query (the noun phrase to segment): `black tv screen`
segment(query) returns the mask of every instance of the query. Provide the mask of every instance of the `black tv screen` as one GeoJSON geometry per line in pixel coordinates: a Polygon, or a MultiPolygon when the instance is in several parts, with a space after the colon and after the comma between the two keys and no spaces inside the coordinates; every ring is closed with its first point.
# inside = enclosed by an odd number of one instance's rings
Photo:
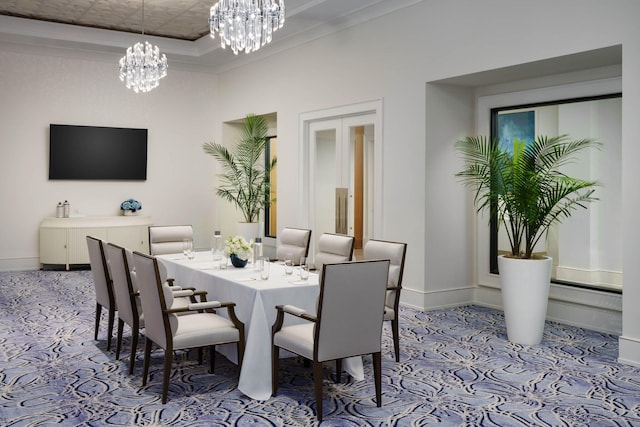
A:
{"type": "Polygon", "coordinates": [[[147,166],[147,129],[81,126],[50,124],[49,179],[56,180],[146,180],[147,166]]]}

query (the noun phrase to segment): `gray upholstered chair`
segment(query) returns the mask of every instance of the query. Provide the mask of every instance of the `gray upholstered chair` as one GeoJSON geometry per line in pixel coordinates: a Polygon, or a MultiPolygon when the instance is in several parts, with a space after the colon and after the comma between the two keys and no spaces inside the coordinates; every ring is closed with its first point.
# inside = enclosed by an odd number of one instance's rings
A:
{"type": "Polygon", "coordinates": [[[166,403],[174,350],[209,347],[210,351],[210,368],[213,373],[214,363],[215,345],[237,342],[238,364],[241,369],[244,350],[244,324],[238,320],[234,310],[235,303],[214,301],[195,303],[183,308],[172,308],[174,296],[168,284],[161,279],[156,258],[134,251],[133,256],[145,320],[145,334],[146,338],[142,386],[146,385],[149,368],[152,344],[154,343],[164,350],[164,365],[162,403],[166,403]],[[219,315],[213,310],[227,309],[229,319],[219,315]],[[176,315],[189,311],[198,312],[187,316],[176,315]]]}
{"type": "MultiPolygon", "coordinates": [[[[119,357],[122,343],[123,328],[125,323],[131,327],[132,333],[132,338],[129,368],[129,374],[133,373],[140,328],[144,328],[144,320],[137,280],[137,275],[133,268],[133,251],[111,243],[107,243],[106,247],[113,284],[113,288],[118,309],[118,321],[116,355],[116,361],[119,357]]],[[[196,302],[195,296],[200,296],[200,302],[206,302],[206,292],[192,289],[183,289],[177,286],[169,286],[174,298],[171,308],[187,308],[191,303],[196,302]]],[[[193,314],[193,311],[187,311],[183,314],[193,314]]]]}
{"type": "Polygon", "coordinates": [[[185,239],[193,240],[193,229],[191,225],[171,225],[169,226],[149,226],[149,250],[151,255],[157,255],[177,253],[183,253],[183,243],[185,239]]]}
{"type": "Polygon", "coordinates": [[[323,233],[318,240],[318,250],[315,256],[314,263],[315,269],[321,272],[323,264],[328,263],[335,263],[351,261],[353,256],[354,242],[354,237],[340,234],[327,233],[323,233]]]}
{"type": "Polygon", "coordinates": [[[113,287],[103,241],[92,236],[87,236],[86,238],[92,275],[93,275],[96,299],[96,305],[95,328],[94,339],[97,340],[100,320],[103,307],[108,311],[108,323],[107,350],[110,350],[114,323],[117,306],[114,295],[113,287]]]}
{"type": "Polygon", "coordinates": [[[136,350],[139,336],[139,330],[144,327],[144,318],[142,315],[142,309],[137,286],[131,277],[132,259],[127,257],[127,251],[123,248],[108,242],[106,246],[106,252],[108,256],[110,269],[113,281],[113,285],[116,301],[119,308],[118,313],[118,324],[116,354],[116,359],[119,359],[121,347],[124,322],[131,327],[132,333],[131,351],[129,365],[129,374],[133,374],[136,350]]]}
{"type": "Polygon", "coordinates": [[[385,304],[384,320],[391,322],[394,347],[396,361],[399,362],[399,331],[398,312],[399,306],[407,244],[403,243],[394,242],[370,239],[365,245],[363,251],[363,256],[365,260],[381,259],[390,259],[390,264],[388,278],[386,299],[385,304]]]}
{"type": "Polygon", "coordinates": [[[372,354],[377,407],[381,407],[381,340],[384,305],[389,264],[389,260],[375,260],[323,265],[323,270],[317,314],[306,312],[290,305],[277,306],[277,317],[272,329],[272,394],[276,396],[279,380],[279,349],[284,349],[312,361],[316,404],[316,413],[318,420],[322,421],[322,406],[323,362],[335,361],[339,373],[342,358],[372,354]],[[308,321],[304,323],[290,326],[283,326],[285,314],[293,315],[308,321]]]}
{"type": "Polygon", "coordinates": [[[290,258],[295,265],[300,264],[300,258],[308,256],[309,247],[312,231],[308,229],[303,229],[288,227],[283,228],[278,236],[278,244],[276,254],[278,260],[283,261],[290,258]]]}

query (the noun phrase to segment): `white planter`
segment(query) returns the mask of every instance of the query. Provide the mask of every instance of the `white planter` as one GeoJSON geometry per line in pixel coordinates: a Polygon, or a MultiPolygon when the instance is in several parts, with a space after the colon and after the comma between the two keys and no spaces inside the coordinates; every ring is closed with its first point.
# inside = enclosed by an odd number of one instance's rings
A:
{"type": "Polygon", "coordinates": [[[254,223],[240,222],[237,225],[237,234],[244,237],[248,241],[253,240],[257,237],[262,237],[261,228],[261,222],[254,223]]]}
{"type": "Polygon", "coordinates": [[[508,339],[514,343],[530,346],[539,344],[542,339],[546,315],[551,276],[552,258],[548,257],[540,260],[506,258],[499,255],[498,262],[505,319],[508,339]]]}

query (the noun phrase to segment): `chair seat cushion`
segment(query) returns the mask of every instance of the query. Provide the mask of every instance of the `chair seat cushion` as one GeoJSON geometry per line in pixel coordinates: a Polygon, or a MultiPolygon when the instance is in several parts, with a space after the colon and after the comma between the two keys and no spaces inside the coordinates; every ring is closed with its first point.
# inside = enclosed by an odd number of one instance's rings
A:
{"type": "Polygon", "coordinates": [[[395,312],[393,308],[388,306],[385,306],[384,318],[382,318],[386,321],[390,320],[394,320],[395,316],[395,312]]]}
{"type": "Polygon", "coordinates": [[[230,320],[213,313],[199,313],[187,316],[177,316],[177,326],[174,333],[173,346],[175,350],[184,348],[199,347],[239,341],[239,332],[230,320]]]}
{"type": "Polygon", "coordinates": [[[284,327],[274,335],[274,345],[290,351],[311,360],[313,359],[313,349],[314,327],[314,323],[308,322],[309,323],[284,327]]]}

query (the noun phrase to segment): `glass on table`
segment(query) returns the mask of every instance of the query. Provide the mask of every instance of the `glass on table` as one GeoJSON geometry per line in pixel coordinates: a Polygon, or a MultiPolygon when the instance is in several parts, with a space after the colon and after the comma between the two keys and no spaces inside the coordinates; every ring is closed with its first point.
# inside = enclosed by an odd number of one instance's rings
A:
{"type": "Polygon", "coordinates": [[[193,247],[193,241],[190,239],[184,239],[183,242],[183,253],[187,259],[192,259],[194,258],[193,247]]]}
{"type": "Polygon", "coordinates": [[[309,276],[309,267],[307,259],[308,258],[302,257],[300,259],[300,279],[303,280],[308,280],[309,276]]]}
{"type": "Polygon", "coordinates": [[[292,259],[288,258],[287,257],[284,261],[284,270],[286,275],[291,275],[293,272],[293,263],[292,259]]]}
{"type": "Polygon", "coordinates": [[[263,280],[268,280],[269,276],[270,265],[268,257],[265,257],[260,260],[260,278],[263,280]]]}

